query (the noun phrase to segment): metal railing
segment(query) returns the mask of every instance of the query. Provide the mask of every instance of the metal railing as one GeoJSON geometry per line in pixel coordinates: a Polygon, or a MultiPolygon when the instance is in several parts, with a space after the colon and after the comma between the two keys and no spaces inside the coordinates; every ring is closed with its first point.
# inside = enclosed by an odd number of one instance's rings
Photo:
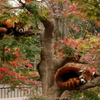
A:
{"type": "Polygon", "coordinates": [[[16,88],[15,89],[14,91],[11,90],[9,86],[7,87],[0,87],[0,98],[9,98],[22,97],[26,96],[30,93],[30,89],[27,88],[29,87],[20,87],[23,89],[27,89],[27,91],[24,91],[20,89],[16,88]]]}

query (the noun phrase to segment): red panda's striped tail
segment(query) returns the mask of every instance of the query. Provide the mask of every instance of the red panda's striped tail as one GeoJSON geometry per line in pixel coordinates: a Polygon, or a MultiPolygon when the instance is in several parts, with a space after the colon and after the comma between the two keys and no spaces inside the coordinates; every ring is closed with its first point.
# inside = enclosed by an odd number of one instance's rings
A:
{"type": "Polygon", "coordinates": [[[62,88],[66,89],[70,89],[75,87],[79,85],[80,83],[80,82],[79,78],[70,78],[68,81],[64,82],[60,81],[56,81],[57,84],[62,88]]]}

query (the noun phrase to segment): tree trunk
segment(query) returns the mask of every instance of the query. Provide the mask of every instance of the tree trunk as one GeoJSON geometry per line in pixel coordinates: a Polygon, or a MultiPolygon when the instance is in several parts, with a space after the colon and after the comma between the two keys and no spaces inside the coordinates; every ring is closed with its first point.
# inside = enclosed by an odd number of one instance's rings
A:
{"type": "Polygon", "coordinates": [[[49,88],[53,85],[54,81],[54,73],[55,75],[53,68],[54,68],[53,59],[53,54],[52,45],[53,33],[52,35],[54,28],[54,27],[53,23],[48,20],[41,20],[44,25],[45,29],[44,32],[44,36],[42,38],[42,47],[41,56],[41,60],[39,64],[38,68],[41,78],[42,84],[43,94],[45,94],[46,95],[49,88]]]}
{"type": "Polygon", "coordinates": [[[54,25],[52,21],[48,20],[41,20],[41,21],[43,24],[45,28],[43,37],[42,38],[42,45],[41,56],[41,60],[39,64],[38,65],[38,71],[40,75],[41,79],[42,85],[43,94],[45,95],[60,96],[61,94],[64,90],[59,90],[58,86],[56,85],[55,87],[54,77],[57,70],[57,69],[61,67],[68,62],[73,61],[75,61],[74,57],[66,57],[66,56],[61,58],[61,59],[58,60],[54,59],[53,54],[53,40],[52,42],[53,38],[53,35],[54,25]],[[52,93],[55,92],[54,94],[52,93]],[[53,87],[55,88],[52,88],[53,87]]]}

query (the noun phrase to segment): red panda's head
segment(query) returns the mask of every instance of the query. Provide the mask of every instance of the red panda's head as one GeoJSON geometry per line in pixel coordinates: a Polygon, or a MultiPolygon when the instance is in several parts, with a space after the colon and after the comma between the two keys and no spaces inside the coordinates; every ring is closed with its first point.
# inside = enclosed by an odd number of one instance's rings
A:
{"type": "Polygon", "coordinates": [[[20,33],[24,33],[26,30],[26,26],[19,22],[15,22],[14,27],[16,31],[16,32],[20,33]]]}
{"type": "Polygon", "coordinates": [[[20,22],[14,22],[13,20],[9,19],[3,19],[1,20],[0,21],[0,27],[4,27],[8,29],[8,30],[11,29],[15,32],[22,33],[24,33],[26,29],[26,25],[25,25],[20,22]]]}
{"type": "Polygon", "coordinates": [[[82,84],[83,83],[90,82],[93,78],[94,77],[92,72],[89,72],[91,71],[85,68],[82,70],[80,70],[80,74],[81,73],[79,77],[79,78],[82,84]]]}
{"type": "Polygon", "coordinates": [[[26,25],[22,24],[24,23],[18,22],[13,22],[15,21],[11,19],[7,19],[3,18],[4,19],[0,20],[0,35],[1,33],[4,37],[5,33],[7,35],[22,36],[23,36],[27,30],[26,25]]]}

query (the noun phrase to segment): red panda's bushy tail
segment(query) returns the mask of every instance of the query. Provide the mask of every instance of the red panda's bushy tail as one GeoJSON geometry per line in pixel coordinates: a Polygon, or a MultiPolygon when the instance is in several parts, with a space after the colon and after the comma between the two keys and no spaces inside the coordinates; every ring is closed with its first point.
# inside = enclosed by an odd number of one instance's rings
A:
{"type": "Polygon", "coordinates": [[[62,88],[68,89],[73,88],[76,86],[77,86],[81,83],[80,82],[79,78],[70,78],[68,81],[64,82],[60,81],[56,81],[57,84],[62,88]]]}
{"type": "Polygon", "coordinates": [[[80,68],[69,66],[65,66],[67,67],[63,67],[57,70],[59,71],[56,72],[55,79],[55,80],[59,87],[68,89],[73,88],[76,86],[80,85],[80,81],[78,77],[79,77],[79,72],[80,68]]]}

